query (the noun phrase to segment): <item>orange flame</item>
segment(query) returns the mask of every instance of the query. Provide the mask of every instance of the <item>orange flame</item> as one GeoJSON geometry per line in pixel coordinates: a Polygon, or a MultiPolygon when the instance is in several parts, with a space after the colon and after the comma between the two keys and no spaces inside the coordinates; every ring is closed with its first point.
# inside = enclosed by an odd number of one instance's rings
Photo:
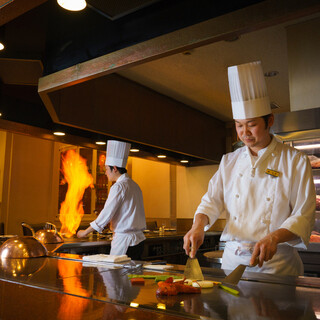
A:
{"type": "Polygon", "coordinates": [[[64,292],[68,294],[62,295],[60,303],[58,314],[58,319],[82,319],[82,316],[90,300],[84,299],[80,299],[74,296],[88,297],[92,294],[83,287],[80,280],[82,271],[82,263],[66,263],[66,261],[58,259],[58,266],[59,274],[63,281],[64,292]]]}
{"type": "Polygon", "coordinates": [[[73,150],[68,150],[62,160],[62,172],[66,181],[68,184],[68,188],[64,202],[61,203],[60,214],[60,219],[62,226],[60,232],[67,237],[70,237],[75,234],[81,222],[82,216],[85,214],[82,206],[82,200],[85,189],[90,186],[93,186],[93,179],[87,168],[85,159],[83,158],[73,150]]]}

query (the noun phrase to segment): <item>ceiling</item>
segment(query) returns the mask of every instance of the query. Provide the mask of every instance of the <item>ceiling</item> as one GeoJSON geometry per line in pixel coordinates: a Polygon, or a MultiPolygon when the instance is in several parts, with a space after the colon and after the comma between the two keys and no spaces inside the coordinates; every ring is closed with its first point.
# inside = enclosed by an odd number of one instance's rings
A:
{"type": "MultiPolygon", "coordinates": [[[[277,15],[277,7],[274,13],[265,14],[266,18],[250,25],[250,21],[256,19],[250,10],[256,5],[274,5],[277,1],[230,1],[216,6],[213,11],[211,1],[169,1],[165,0],[151,1],[135,1],[135,6],[129,1],[121,1],[132,5],[121,8],[112,7],[113,12],[108,14],[101,1],[90,1],[85,13],[75,13],[65,12],[57,5],[55,0],[20,0],[0,1],[0,38],[4,33],[8,44],[7,49],[0,53],[0,78],[2,85],[2,97],[0,108],[4,109],[9,98],[15,100],[16,110],[6,110],[7,120],[48,128],[53,124],[47,104],[50,99],[50,92],[55,90],[54,80],[58,79],[56,88],[67,87],[83,81],[113,73],[133,81],[224,122],[232,121],[231,108],[227,76],[227,68],[232,65],[261,60],[264,72],[277,71],[277,75],[273,77],[266,77],[267,88],[276,113],[290,111],[287,39],[286,30],[287,26],[319,17],[320,7],[318,1],[284,1],[283,13],[277,15]],[[81,66],[96,59],[115,56],[120,57],[117,62],[103,70],[81,76],[81,66]],[[38,80],[43,76],[53,82],[46,101],[40,90],[41,100],[37,92],[38,80]],[[211,22],[213,27],[219,23],[220,28],[209,30],[215,36],[192,39],[193,33],[198,36],[200,28],[211,22]],[[49,77],[77,67],[77,78],[63,79],[49,77]],[[18,103],[22,98],[28,96],[28,109],[18,103]],[[227,24],[229,16],[234,18],[232,31],[227,24]],[[174,44],[170,47],[163,39],[168,39],[174,44]],[[120,55],[131,50],[129,58],[120,55]],[[241,12],[241,22],[237,14],[241,12]]],[[[117,1],[110,1],[110,5],[116,6],[117,1]]],[[[279,6],[279,12],[283,9],[279,6]]]]}
{"type": "Polygon", "coordinates": [[[150,62],[118,72],[121,75],[163,94],[173,98],[201,111],[209,114],[223,121],[232,121],[231,104],[228,85],[227,72],[228,66],[254,61],[261,60],[265,72],[270,71],[279,71],[278,76],[266,79],[267,86],[271,101],[276,103],[280,108],[274,112],[285,112],[290,111],[286,32],[285,25],[280,25],[244,34],[234,41],[221,41],[150,62]]]}

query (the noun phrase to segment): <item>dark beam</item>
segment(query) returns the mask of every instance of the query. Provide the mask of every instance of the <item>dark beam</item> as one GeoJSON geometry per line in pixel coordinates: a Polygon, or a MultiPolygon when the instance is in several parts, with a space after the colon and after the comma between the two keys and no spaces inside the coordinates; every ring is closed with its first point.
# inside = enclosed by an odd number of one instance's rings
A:
{"type": "Polygon", "coordinates": [[[0,4],[0,26],[1,26],[18,17],[23,14],[40,5],[46,2],[48,0],[16,0],[9,2],[8,0],[6,1],[1,1],[0,4]],[[8,2],[6,5],[2,5],[6,2],[8,2]]]}
{"type": "Polygon", "coordinates": [[[115,74],[99,78],[50,93],[49,97],[54,103],[56,113],[60,123],[134,142],[208,160],[219,162],[225,150],[225,144],[226,130],[223,122],[158,93],[118,75],[115,74]]]}
{"type": "Polygon", "coordinates": [[[86,81],[110,74],[114,72],[150,61],[222,40],[238,35],[306,16],[320,11],[320,2],[317,0],[287,0],[283,1],[275,0],[268,0],[257,4],[181,29],[132,46],[105,55],[76,65],[43,77],[39,81],[39,93],[47,106],[51,109],[50,103],[45,95],[50,92],[86,81]]]}

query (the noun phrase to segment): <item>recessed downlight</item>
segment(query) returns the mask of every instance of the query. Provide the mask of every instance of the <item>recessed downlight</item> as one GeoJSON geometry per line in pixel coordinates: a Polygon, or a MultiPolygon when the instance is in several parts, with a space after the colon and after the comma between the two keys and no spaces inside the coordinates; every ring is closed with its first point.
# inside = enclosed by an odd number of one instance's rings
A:
{"type": "Polygon", "coordinates": [[[189,163],[189,161],[185,159],[183,159],[179,162],[184,163],[189,163]]]}
{"type": "Polygon", "coordinates": [[[166,155],[161,154],[157,156],[157,157],[161,159],[166,158],[166,155]]]}
{"type": "Polygon", "coordinates": [[[100,145],[106,145],[106,142],[104,141],[96,141],[95,144],[100,145]]]}
{"type": "Polygon", "coordinates": [[[86,6],[87,4],[85,0],[57,0],[57,3],[63,8],[67,10],[74,11],[78,11],[83,10],[86,6]]]}
{"type": "Polygon", "coordinates": [[[4,49],[4,44],[0,42],[0,51],[4,49]]]}
{"type": "Polygon", "coordinates": [[[131,147],[130,152],[139,152],[140,150],[136,148],[132,148],[131,147]]]}
{"type": "Polygon", "coordinates": [[[65,136],[65,133],[61,131],[54,131],[53,134],[57,136],[65,136]]]}

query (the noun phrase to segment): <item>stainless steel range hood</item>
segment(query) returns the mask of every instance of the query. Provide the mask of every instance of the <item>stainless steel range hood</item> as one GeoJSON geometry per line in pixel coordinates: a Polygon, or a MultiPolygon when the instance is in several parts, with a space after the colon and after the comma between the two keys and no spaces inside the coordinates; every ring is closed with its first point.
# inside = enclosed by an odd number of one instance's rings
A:
{"type": "Polygon", "coordinates": [[[278,137],[283,140],[296,140],[316,138],[320,138],[320,108],[310,109],[297,111],[278,114],[275,115],[275,122],[272,128],[274,134],[278,137]]]}

